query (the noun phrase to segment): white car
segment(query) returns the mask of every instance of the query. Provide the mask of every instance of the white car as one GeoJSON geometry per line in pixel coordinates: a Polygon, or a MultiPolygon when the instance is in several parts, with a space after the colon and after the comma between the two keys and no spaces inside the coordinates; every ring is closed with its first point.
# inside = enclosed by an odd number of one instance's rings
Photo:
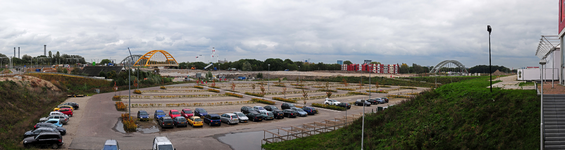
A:
{"type": "Polygon", "coordinates": [[[337,105],[341,103],[339,102],[338,101],[326,98],[325,102],[324,103],[324,104],[333,105],[337,105]]]}
{"type": "Polygon", "coordinates": [[[249,121],[248,117],[244,114],[241,112],[232,112],[237,115],[239,122],[245,122],[245,123],[249,121]]]}

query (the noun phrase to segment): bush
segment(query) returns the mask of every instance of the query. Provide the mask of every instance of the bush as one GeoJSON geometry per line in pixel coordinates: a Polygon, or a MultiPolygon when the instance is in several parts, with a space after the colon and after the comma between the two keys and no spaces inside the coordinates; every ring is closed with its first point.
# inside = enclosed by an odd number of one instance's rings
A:
{"type": "Polygon", "coordinates": [[[160,89],[168,89],[164,86],[160,86],[160,89]]]}
{"type": "Polygon", "coordinates": [[[117,95],[115,96],[113,96],[112,99],[114,101],[121,101],[121,97],[117,95]]]}
{"type": "Polygon", "coordinates": [[[137,89],[133,91],[135,92],[133,93],[137,94],[141,94],[143,93],[139,90],[137,89]]]}
{"type": "Polygon", "coordinates": [[[335,88],[338,90],[344,90],[351,91],[355,91],[355,89],[347,88],[335,88]]]}
{"type": "Polygon", "coordinates": [[[195,88],[203,89],[205,87],[199,86],[192,86],[195,88]]]}
{"type": "Polygon", "coordinates": [[[357,92],[348,92],[348,94],[359,95],[369,95],[369,93],[357,92]]]}
{"type": "Polygon", "coordinates": [[[123,126],[125,131],[130,132],[135,132],[137,128],[137,126],[135,122],[135,119],[133,117],[129,116],[129,114],[128,113],[124,113],[123,115],[122,113],[122,120],[123,126]]]}
{"type": "Polygon", "coordinates": [[[245,92],[245,94],[259,97],[264,97],[264,94],[258,93],[245,92]]]}
{"type": "Polygon", "coordinates": [[[379,91],[373,90],[366,90],[366,92],[375,93],[388,93],[388,91],[384,91],[380,90],[379,91]]]}
{"type": "Polygon", "coordinates": [[[218,93],[220,93],[220,91],[215,89],[208,89],[208,91],[218,93]]]}
{"type": "Polygon", "coordinates": [[[400,89],[416,89],[418,88],[412,87],[400,87],[400,89]]]}
{"type": "Polygon", "coordinates": [[[220,87],[216,86],[208,86],[212,88],[220,89],[220,87]]]}
{"type": "Polygon", "coordinates": [[[230,93],[226,92],[226,95],[240,98],[243,98],[243,96],[238,94],[232,93],[230,93]]]}
{"type": "Polygon", "coordinates": [[[115,106],[116,104],[116,109],[119,111],[125,111],[126,109],[126,107],[124,103],[122,102],[116,102],[115,106]]]}
{"type": "Polygon", "coordinates": [[[270,105],[274,105],[276,103],[273,101],[267,100],[256,98],[252,98],[251,102],[252,101],[262,103],[270,105]]]}
{"type": "Polygon", "coordinates": [[[278,97],[273,97],[272,99],[286,102],[296,103],[297,101],[296,100],[292,100],[284,98],[278,97]]]}
{"type": "Polygon", "coordinates": [[[338,92],[335,90],[328,90],[324,89],[320,89],[317,91],[328,92],[338,92]]]}
{"type": "Polygon", "coordinates": [[[303,87],[295,87],[293,88],[300,89],[307,89],[309,88],[303,87]]]}
{"type": "Polygon", "coordinates": [[[333,105],[322,104],[316,103],[312,103],[312,106],[317,107],[325,108],[329,109],[338,110],[342,110],[340,111],[347,110],[345,109],[347,108],[333,105]]]}

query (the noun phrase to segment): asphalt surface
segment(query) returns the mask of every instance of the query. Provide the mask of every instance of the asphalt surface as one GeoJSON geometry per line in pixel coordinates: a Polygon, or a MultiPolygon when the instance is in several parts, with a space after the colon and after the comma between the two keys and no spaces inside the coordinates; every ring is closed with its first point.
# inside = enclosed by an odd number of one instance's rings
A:
{"type": "MultiPolygon", "coordinates": [[[[81,108],[75,114],[70,123],[76,126],[64,138],[65,144],[64,148],[73,149],[101,149],[107,139],[114,139],[118,141],[122,150],[135,149],[151,149],[153,138],[157,136],[167,136],[177,149],[231,149],[235,148],[218,140],[218,137],[225,137],[233,138],[233,136],[225,136],[240,133],[255,133],[259,131],[274,129],[278,127],[286,127],[319,121],[329,120],[345,116],[345,111],[339,111],[323,109],[318,109],[320,113],[313,116],[292,118],[287,118],[279,120],[246,123],[242,123],[235,125],[228,125],[224,123],[218,127],[210,127],[207,125],[201,128],[192,128],[192,127],[168,129],[153,133],[144,134],[139,132],[129,133],[121,133],[114,129],[119,120],[123,112],[117,111],[114,105],[115,101],[110,100],[115,94],[115,92],[99,94],[81,99],[81,108]]],[[[221,113],[239,111],[242,105],[232,105],[219,107],[213,106],[202,107],[212,113],[221,113]]],[[[344,102],[354,102],[356,99],[367,98],[367,96],[350,96],[348,97],[331,98],[344,102]]],[[[244,145],[238,144],[236,149],[260,149],[256,144],[244,145]]],[[[362,112],[362,106],[354,106],[346,113],[353,114],[362,112]]],[[[378,106],[372,105],[366,108],[365,112],[375,111],[378,106]]],[[[317,103],[322,103],[324,100],[308,100],[306,104],[317,103]]],[[[401,101],[396,99],[386,104],[379,104],[379,106],[386,106],[401,101]]],[[[263,139],[256,134],[241,134],[248,136],[255,136],[251,139],[263,139]]],[[[387,94],[379,93],[373,93],[372,97],[383,97],[387,94]]],[[[245,95],[243,99],[233,98],[233,100],[249,100],[252,96],[245,95]]],[[[180,107],[162,107],[166,111],[173,109],[183,109],[180,107]]],[[[159,90],[159,87],[142,88],[141,90],[159,90]]],[[[150,114],[152,119],[153,112],[151,110],[161,108],[145,108],[150,114]]],[[[132,116],[141,108],[132,108],[132,116]]],[[[258,103],[246,106],[266,106],[258,103]]],[[[279,106],[284,102],[276,101],[276,106],[279,106]]],[[[127,91],[121,91],[121,95],[127,95],[127,91]]],[[[66,101],[79,101],[71,98],[66,101]]],[[[175,86],[191,86],[191,84],[175,86]]],[[[426,90],[423,88],[419,89],[415,91],[426,90]]],[[[162,95],[166,95],[170,93],[162,93],[162,95]]],[[[302,104],[302,100],[297,103],[302,104]]]]}

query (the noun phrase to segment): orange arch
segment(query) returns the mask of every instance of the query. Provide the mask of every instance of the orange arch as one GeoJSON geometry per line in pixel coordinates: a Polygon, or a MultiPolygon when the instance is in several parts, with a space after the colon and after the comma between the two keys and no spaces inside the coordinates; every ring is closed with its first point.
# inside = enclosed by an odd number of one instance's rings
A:
{"type": "Polygon", "coordinates": [[[148,52],[142,56],[135,62],[134,66],[178,66],[178,64],[177,62],[171,54],[166,51],[162,50],[153,50],[149,52],[148,52]],[[160,64],[151,64],[149,60],[157,53],[161,52],[166,58],[166,63],[160,64]],[[146,64],[137,64],[142,60],[146,60],[145,63],[146,64]]]}

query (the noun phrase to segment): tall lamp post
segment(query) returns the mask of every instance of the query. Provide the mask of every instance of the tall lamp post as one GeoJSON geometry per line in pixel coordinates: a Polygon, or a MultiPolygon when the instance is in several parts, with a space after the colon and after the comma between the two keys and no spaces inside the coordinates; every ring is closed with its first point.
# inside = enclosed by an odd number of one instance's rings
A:
{"type": "Polygon", "coordinates": [[[267,80],[268,87],[268,91],[270,91],[270,86],[269,82],[270,78],[270,64],[268,64],[268,73],[269,71],[268,78],[268,82],[267,80]]]}
{"type": "Polygon", "coordinates": [[[543,129],[544,131],[543,126],[544,128],[543,124],[544,120],[543,113],[544,109],[543,111],[543,95],[544,97],[543,88],[544,80],[543,67],[546,63],[546,60],[542,59],[541,59],[539,63],[541,66],[541,79],[540,77],[541,83],[541,110],[540,117],[541,115],[540,132],[540,149],[544,149],[543,134],[544,136],[543,129]]]}
{"type": "MultiPolygon", "coordinates": [[[[129,93],[128,99],[129,97],[128,106],[128,116],[132,117],[131,116],[131,77],[130,79],[131,75],[131,70],[132,66],[131,65],[128,71],[128,95],[129,93]]],[[[130,50],[128,46],[128,50],[130,54],[130,59],[131,57],[132,63],[134,61],[130,50]]]]}
{"type": "Polygon", "coordinates": [[[490,25],[487,25],[487,30],[489,33],[489,68],[490,84],[490,92],[492,92],[492,73],[491,58],[491,43],[490,38],[492,29],[490,25]]]}

